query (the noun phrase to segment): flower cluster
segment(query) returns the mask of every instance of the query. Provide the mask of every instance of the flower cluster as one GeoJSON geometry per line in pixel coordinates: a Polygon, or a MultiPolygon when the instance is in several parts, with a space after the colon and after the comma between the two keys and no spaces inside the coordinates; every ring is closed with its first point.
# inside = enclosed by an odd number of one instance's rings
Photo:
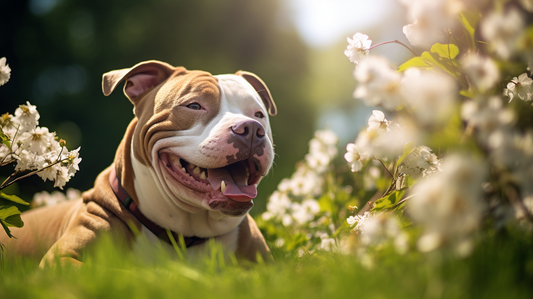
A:
{"type": "Polygon", "coordinates": [[[65,142],[57,139],[55,132],[49,132],[48,128],[38,126],[40,116],[35,106],[27,102],[27,105],[21,105],[15,111],[14,116],[7,113],[1,116],[0,121],[1,134],[3,135],[4,143],[0,144],[0,163],[4,165],[12,163],[16,163],[15,169],[18,174],[27,171],[39,171],[35,173],[45,181],[48,180],[55,182],[54,187],[62,188],[79,169],[79,164],[81,160],[79,153],[80,148],[70,151],[65,146],[65,142]]]}
{"type": "Polygon", "coordinates": [[[371,209],[361,209],[357,215],[347,217],[346,222],[358,236],[360,247],[379,247],[381,238],[393,240],[404,233],[387,233],[385,219],[406,218],[421,230],[415,236],[418,251],[425,252],[447,247],[460,256],[468,255],[474,246],[476,233],[480,230],[482,221],[489,216],[500,228],[503,220],[522,219],[533,223],[533,188],[530,183],[533,179],[533,126],[530,121],[533,87],[530,70],[517,76],[517,68],[533,67],[533,50],[531,46],[533,24],[527,24],[526,14],[532,11],[526,0],[506,6],[486,1],[438,0],[401,0],[407,9],[407,17],[413,22],[402,28],[411,45],[428,50],[396,68],[384,57],[373,56],[369,51],[368,36],[359,33],[351,40],[345,53],[355,65],[354,78],[358,82],[353,97],[363,100],[366,105],[380,107],[392,117],[387,119],[383,111],[375,110],[369,120],[367,129],[361,131],[354,142],[347,145],[345,159],[353,172],[363,172],[366,178],[371,174],[365,167],[367,160],[379,161],[388,175],[391,184],[381,187],[382,194],[370,200],[367,205],[371,209]],[[510,104],[513,99],[520,99],[521,103],[510,104]],[[478,23],[480,41],[475,32],[478,23]],[[355,53],[365,53],[354,60],[355,53]],[[386,214],[398,214],[394,218],[386,214]]]}
{"type": "Polygon", "coordinates": [[[321,200],[333,203],[334,199],[324,198],[322,194],[327,193],[328,178],[331,174],[331,165],[337,154],[338,137],[331,130],[321,130],[316,132],[314,137],[309,143],[309,151],[304,160],[297,165],[296,170],[290,178],[285,178],[279,183],[278,188],[270,197],[267,205],[267,209],[261,216],[262,220],[270,224],[279,226],[289,233],[286,237],[279,236],[275,244],[279,247],[288,245],[285,239],[290,238],[293,233],[310,228],[303,239],[305,244],[300,244],[312,250],[315,248],[321,250],[331,250],[335,244],[335,239],[331,237],[338,229],[330,219],[331,213],[320,204],[321,200]]]}
{"type": "MultiPolygon", "coordinates": [[[[0,185],[0,225],[9,237],[14,237],[8,227],[22,227],[24,224],[20,216],[22,214],[15,204],[29,205],[29,203],[17,196],[5,194],[1,190],[20,180],[35,174],[41,177],[44,181],[49,180],[55,182],[54,186],[61,188],[72,178],[79,169],[80,158],[79,153],[80,148],[70,151],[65,147],[66,143],[63,139],[58,141],[55,132],[51,132],[45,127],[39,127],[40,116],[35,106],[27,102],[26,105],[21,105],[15,111],[14,115],[7,113],[0,116],[0,166],[14,165],[14,172],[4,181],[0,185]]],[[[33,204],[37,206],[59,202],[63,194],[55,193],[51,196],[37,195],[33,204]]],[[[6,58],[0,58],[0,86],[5,84],[10,79],[11,70],[6,63],[6,58]]],[[[69,197],[79,197],[79,193],[75,194],[69,190],[69,197]]],[[[0,255],[4,245],[0,243],[0,255]]]]}
{"type": "Polygon", "coordinates": [[[10,79],[11,71],[10,67],[6,64],[6,60],[7,61],[5,57],[1,57],[3,58],[0,58],[0,86],[4,85],[10,79]]]}
{"type": "Polygon", "coordinates": [[[33,207],[54,206],[67,201],[79,199],[81,197],[81,193],[78,189],[68,188],[65,193],[59,191],[55,191],[51,193],[44,191],[36,193],[33,198],[31,205],[33,207]]]}

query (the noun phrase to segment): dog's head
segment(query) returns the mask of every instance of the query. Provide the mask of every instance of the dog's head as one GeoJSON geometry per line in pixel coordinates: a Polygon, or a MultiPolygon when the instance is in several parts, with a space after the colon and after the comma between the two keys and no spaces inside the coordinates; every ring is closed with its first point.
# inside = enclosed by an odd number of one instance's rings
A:
{"type": "Polygon", "coordinates": [[[215,76],[203,71],[189,71],[182,67],[175,67],[159,61],[146,61],[127,69],[112,71],[103,75],[103,90],[105,95],[110,95],[121,81],[126,81],[124,93],[134,105],[134,112],[137,119],[131,142],[131,159],[143,165],[148,173],[135,173],[136,177],[145,178],[149,176],[161,192],[181,208],[193,212],[197,208],[217,211],[230,216],[241,216],[249,211],[257,194],[257,184],[268,172],[274,157],[272,137],[268,115],[276,115],[276,107],[267,88],[260,78],[251,73],[239,71],[235,74],[215,76]]]}

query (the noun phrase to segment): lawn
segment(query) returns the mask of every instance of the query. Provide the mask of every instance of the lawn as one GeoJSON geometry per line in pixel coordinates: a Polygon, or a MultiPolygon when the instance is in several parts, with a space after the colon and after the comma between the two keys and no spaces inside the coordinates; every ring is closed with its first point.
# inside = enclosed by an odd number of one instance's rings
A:
{"type": "Polygon", "coordinates": [[[385,248],[378,254],[370,267],[360,261],[356,255],[320,251],[297,258],[296,252],[272,250],[277,262],[272,264],[236,265],[229,259],[222,258],[221,249],[214,246],[204,258],[192,263],[171,258],[162,252],[157,253],[151,261],[141,260],[114,248],[109,241],[101,243],[95,252],[81,269],[59,268],[40,270],[37,266],[38,260],[18,258],[5,259],[0,278],[0,298],[277,298],[493,298],[533,298],[533,245],[531,233],[514,232],[500,232],[484,240],[468,258],[460,259],[435,253],[430,255],[413,252],[403,255],[396,254],[392,248],[385,248]]]}

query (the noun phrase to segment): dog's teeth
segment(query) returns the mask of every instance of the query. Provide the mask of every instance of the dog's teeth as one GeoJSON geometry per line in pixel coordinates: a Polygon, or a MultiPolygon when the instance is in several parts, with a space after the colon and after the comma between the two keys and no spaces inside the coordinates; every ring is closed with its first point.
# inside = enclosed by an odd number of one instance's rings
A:
{"type": "Polygon", "coordinates": [[[222,181],[221,184],[221,192],[223,193],[226,187],[226,185],[224,181],[222,181]]]}
{"type": "Polygon", "coordinates": [[[193,171],[193,173],[197,174],[201,174],[199,173],[201,172],[199,167],[197,166],[196,166],[193,171]]]}
{"type": "Polygon", "coordinates": [[[205,180],[206,180],[207,176],[206,178],[206,173],[205,172],[201,172],[200,177],[200,179],[205,180]]]}

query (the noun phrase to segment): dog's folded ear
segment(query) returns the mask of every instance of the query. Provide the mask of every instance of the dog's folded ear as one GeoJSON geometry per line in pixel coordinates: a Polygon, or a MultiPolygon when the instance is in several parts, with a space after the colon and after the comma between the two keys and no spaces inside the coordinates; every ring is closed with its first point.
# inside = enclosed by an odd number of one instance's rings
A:
{"type": "Polygon", "coordinates": [[[141,62],[130,68],[111,71],[104,74],[102,80],[102,87],[104,95],[106,96],[110,95],[121,81],[126,80],[126,83],[124,87],[124,94],[134,103],[138,96],[148,89],[156,86],[164,81],[176,71],[176,68],[166,63],[154,60],[149,61],[141,62]]]}
{"type": "Polygon", "coordinates": [[[249,82],[260,96],[269,114],[273,116],[277,114],[277,109],[275,103],[272,98],[271,94],[265,83],[256,75],[252,73],[244,71],[239,71],[235,74],[241,76],[249,82]]]}

